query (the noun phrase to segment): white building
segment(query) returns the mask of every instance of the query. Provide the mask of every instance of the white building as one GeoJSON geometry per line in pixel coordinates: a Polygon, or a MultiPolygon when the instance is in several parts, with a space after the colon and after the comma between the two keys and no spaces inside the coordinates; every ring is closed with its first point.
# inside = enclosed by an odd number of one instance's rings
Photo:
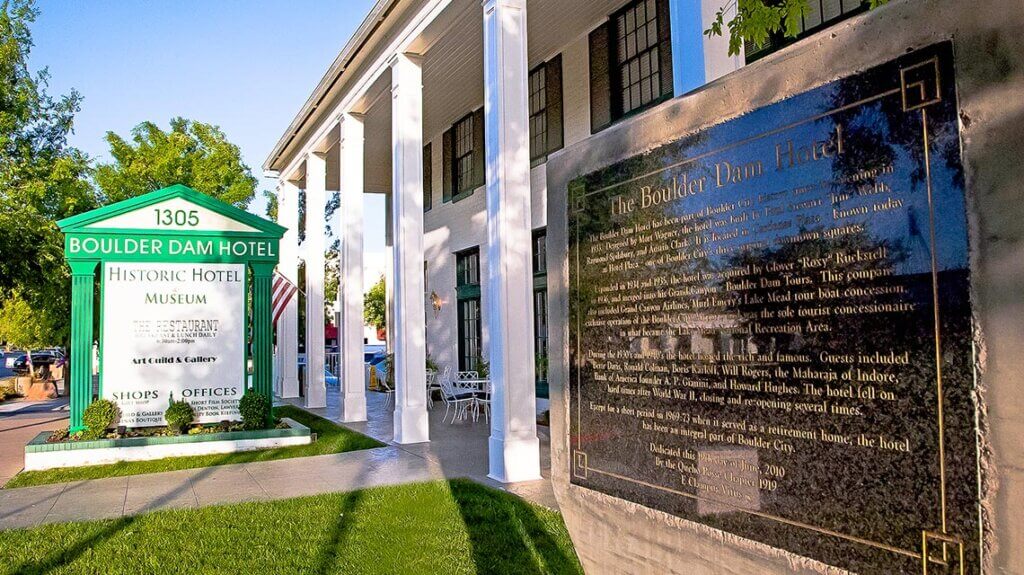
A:
{"type": "MultiPolygon", "coordinates": [[[[480,356],[489,360],[494,391],[490,447],[490,475],[503,482],[539,478],[539,453],[535,422],[538,370],[542,381],[547,336],[545,286],[546,158],[628,117],[702,87],[773,48],[730,58],[727,39],[703,34],[720,8],[737,4],[728,0],[455,0],[378,0],[288,127],[262,167],[278,177],[281,223],[291,230],[282,242],[281,273],[296,279],[299,191],[304,190],[308,213],[322,212],[329,191],[341,191],[337,227],[342,240],[341,341],[342,420],[360,421],[366,418],[363,366],[363,219],[361,193],[388,195],[387,238],[394,257],[388,278],[393,322],[388,331],[396,366],[395,440],[401,444],[428,441],[424,371],[425,355],[455,370],[474,369],[480,356]]],[[[307,326],[323,324],[323,217],[306,219],[307,326]]],[[[813,0],[804,27],[809,35],[865,8],[861,0],[813,0]]],[[[295,366],[297,305],[293,302],[277,332],[283,365],[295,366]]],[[[310,353],[305,401],[312,407],[324,406],[323,354],[310,353]]],[[[300,388],[295,370],[286,370],[276,392],[296,398],[300,388]]],[[[307,339],[309,350],[322,350],[323,329],[310,329],[307,339]]]]}

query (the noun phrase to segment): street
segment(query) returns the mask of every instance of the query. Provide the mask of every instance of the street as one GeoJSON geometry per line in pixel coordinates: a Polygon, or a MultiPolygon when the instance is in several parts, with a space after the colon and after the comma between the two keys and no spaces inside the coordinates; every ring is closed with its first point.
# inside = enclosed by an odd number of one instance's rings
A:
{"type": "Polygon", "coordinates": [[[10,400],[0,404],[0,487],[23,468],[24,460],[24,445],[42,431],[55,430],[68,425],[68,402],[66,396],[52,400],[38,401],[10,400]]]}

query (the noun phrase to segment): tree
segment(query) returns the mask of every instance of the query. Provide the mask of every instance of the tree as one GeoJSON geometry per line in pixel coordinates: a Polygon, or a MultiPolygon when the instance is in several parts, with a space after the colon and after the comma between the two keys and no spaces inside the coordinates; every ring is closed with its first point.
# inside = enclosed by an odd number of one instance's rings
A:
{"type": "Polygon", "coordinates": [[[225,202],[244,209],[254,197],[257,181],[243,161],[238,147],[228,141],[224,133],[216,126],[178,117],[171,120],[169,133],[149,121],[139,124],[131,132],[131,142],[112,132],[108,132],[106,136],[113,162],[98,165],[95,171],[95,180],[103,194],[104,202],[117,202],[174,184],[183,184],[225,202]]]}
{"type": "Polygon", "coordinates": [[[263,195],[266,201],[265,215],[274,222],[279,222],[279,202],[277,194],[269,190],[264,190],[263,195]]]}
{"type": "Polygon", "coordinates": [[[366,324],[381,329],[386,326],[386,295],[385,280],[382,275],[364,296],[364,319],[366,324]]]}
{"type": "Polygon", "coordinates": [[[324,304],[326,313],[329,318],[333,317],[333,311],[334,305],[337,300],[340,286],[340,259],[337,245],[325,252],[324,304]]]}
{"type": "Polygon", "coordinates": [[[79,110],[80,96],[75,92],[56,98],[47,95],[48,72],[44,69],[33,76],[27,65],[32,43],[30,28],[38,13],[31,0],[13,0],[0,4],[0,255],[0,323],[14,334],[7,336],[14,340],[25,334],[29,342],[50,345],[68,341],[70,332],[70,276],[63,262],[63,239],[54,221],[98,207],[98,197],[88,181],[89,159],[85,154],[67,145],[67,136],[72,131],[74,115],[79,110]]]}
{"type": "MultiPolygon", "coordinates": [[[[729,0],[717,11],[716,16],[704,34],[711,36],[722,36],[725,29],[729,31],[729,56],[741,54],[745,43],[750,43],[758,47],[763,46],[773,34],[783,33],[786,37],[794,37],[801,32],[802,17],[808,12],[808,0],[729,0]],[[731,13],[735,9],[731,18],[726,22],[727,14],[731,13]]],[[[867,0],[870,10],[886,3],[890,0],[867,0]]]]}
{"type": "Polygon", "coordinates": [[[7,295],[0,304],[0,341],[5,341],[11,348],[24,350],[47,347],[53,344],[52,335],[57,330],[49,321],[53,317],[45,314],[41,316],[26,302],[19,292],[15,291],[7,295]]]}

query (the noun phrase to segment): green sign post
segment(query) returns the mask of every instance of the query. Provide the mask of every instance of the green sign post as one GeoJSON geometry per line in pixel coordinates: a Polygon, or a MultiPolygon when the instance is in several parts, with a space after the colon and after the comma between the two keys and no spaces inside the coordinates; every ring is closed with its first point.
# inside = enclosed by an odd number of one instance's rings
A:
{"type": "Polygon", "coordinates": [[[83,430],[82,414],[92,398],[91,356],[94,325],[94,294],[98,271],[100,283],[100,397],[116,402],[122,410],[122,425],[137,427],[164,425],[163,412],[172,401],[189,401],[200,423],[238,419],[238,400],[248,387],[246,334],[251,332],[252,390],[272,399],[272,348],[271,285],[284,227],[180,185],[175,185],[57,222],[65,237],[65,256],[72,270],[71,431],[83,430]],[[251,325],[247,308],[251,294],[251,325]]]}

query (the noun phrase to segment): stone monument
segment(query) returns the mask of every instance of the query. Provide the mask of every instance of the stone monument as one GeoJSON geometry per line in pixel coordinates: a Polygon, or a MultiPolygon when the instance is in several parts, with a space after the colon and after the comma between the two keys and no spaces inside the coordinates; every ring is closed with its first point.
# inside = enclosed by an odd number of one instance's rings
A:
{"type": "MultiPolygon", "coordinates": [[[[984,2],[985,21],[959,2],[900,2],[842,25],[832,37],[765,59],[699,92],[653,110],[551,157],[548,256],[564,265],[548,278],[553,323],[566,329],[552,334],[552,464],[556,495],[586,569],[601,573],[946,573],[1021,572],[1019,506],[1021,448],[1011,443],[1023,424],[995,419],[987,389],[1000,394],[1021,413],[1020,375],[984,372],[998,347],[985,340],[986,328],[998,330],[986,268],[996,257],[977,227],[1004,206],[976,195],[983,189],[997,197],[1019,195],[1020,162],[1005,151],[968,145],[972,133],[990,137],[1009,129],[984,92],[1023,86],[1019,39],[1008,37],[997,6],[1013,12],[1009,2],[984,2]],[[997,78],[987,69],[992,56],[980,53],[980,38],[1003,57],[997,78]],[[1016,170],[1017,176],[994,185],[983,173],[1016,170]]],[[[1007,273],[1024,276],[1019,260],[1007,273]]],[[[1009,19],[1022,27],[1020,9],[1009,19]]]]}

